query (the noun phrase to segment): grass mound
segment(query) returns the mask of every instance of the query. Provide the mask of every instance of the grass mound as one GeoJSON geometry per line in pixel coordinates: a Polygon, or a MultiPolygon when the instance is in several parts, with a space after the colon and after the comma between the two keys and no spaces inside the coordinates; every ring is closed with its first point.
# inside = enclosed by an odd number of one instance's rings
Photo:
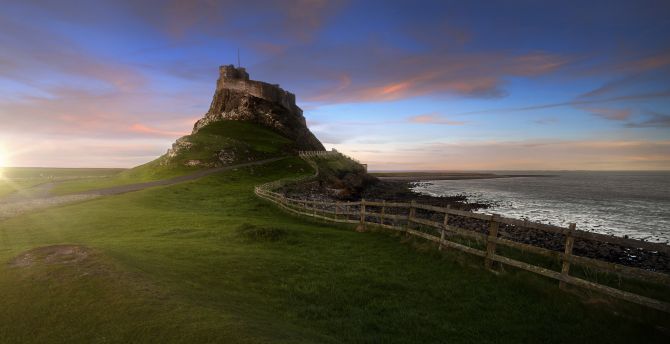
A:
{"type": "Polygon", "coordinates": [[[160,164],[169,168],[177,166],[188,166],[190,162],[197,162],[204,166],[215,166],[221,164],[220,157],[220,152],[224,151],[228,153],[227,160],[228,164],[238,163],[264,159],[281,155],[285,155],[294,150],[294,142],[269,129],[251,122],[225,120],[212,123],[200,129],[197,133],[180,138],[176,144],[180,148],[175,150],[175,155],[170,157],[166,155],[159,159],[160,164]]]}

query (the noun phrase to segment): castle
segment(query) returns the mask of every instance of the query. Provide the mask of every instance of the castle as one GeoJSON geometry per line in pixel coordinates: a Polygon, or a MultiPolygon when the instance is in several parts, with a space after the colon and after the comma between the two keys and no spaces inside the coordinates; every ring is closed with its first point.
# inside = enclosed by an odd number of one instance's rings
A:
{"type": "Polygon", "coordinates": [[[223,89],[227,89],[241,91],[262,99],[279,104],[290,110],[297,111],[302,114],[300,108],[296,106],[294,94],[284,90],[277,84],[271,84],[259,81],[249,79],[249,75],[244,67],[237,68],[233,65],[224,65],[219,67],[220,76],[217,82],[217,92],[223,89]]]}

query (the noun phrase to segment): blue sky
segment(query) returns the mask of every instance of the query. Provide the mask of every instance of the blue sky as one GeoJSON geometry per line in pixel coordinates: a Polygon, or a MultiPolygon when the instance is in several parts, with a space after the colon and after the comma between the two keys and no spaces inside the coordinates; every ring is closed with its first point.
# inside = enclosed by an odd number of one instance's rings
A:
{"type": "Polygon", "coordinates": [[[207,111],[216,84],[218,65],[236,63],[237,48],[252,78],[278,84],[295,94],[311,128],[328,148],[334,147],[369,164],[372,169],[451,170],[552,169],[626,170],[631,169],[670,169],[670,16],[670,4],[665,1],[504,1],[330,1],[308,0],[282,1],[0,1],[0,149],[9,153],[12,166],[130,167],[160,156],[176,138],[189,132],[194,122],[207,111]]]}

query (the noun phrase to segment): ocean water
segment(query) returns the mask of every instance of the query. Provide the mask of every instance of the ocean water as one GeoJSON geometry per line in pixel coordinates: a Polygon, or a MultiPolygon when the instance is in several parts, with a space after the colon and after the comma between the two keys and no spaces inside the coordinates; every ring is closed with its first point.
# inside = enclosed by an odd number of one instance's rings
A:
{"type": "Polygon", "coordinates": [[[493,173],[509,175],[519,174],[550,175],[546,177],[523,177],[470,180],[443,180],[422,182],[413,187],[413,191],[435,196],[465,194],[469,201],[492,203],[493,207],[480,212],[552,224],[567,227],[569,223],[575,222],[579,229],[658,242],[670,242],[670,172],[572,172],[502,171],[493,173]]]}

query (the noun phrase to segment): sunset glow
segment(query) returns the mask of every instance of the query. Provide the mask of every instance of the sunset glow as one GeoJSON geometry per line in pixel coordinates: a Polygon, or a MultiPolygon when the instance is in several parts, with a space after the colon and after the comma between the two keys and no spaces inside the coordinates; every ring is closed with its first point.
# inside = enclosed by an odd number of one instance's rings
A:
{"type": "Polygon", "coordinates": [[[611,7],[608,3],[457,2],[437,1],[376,3],[367,1],[253,1],[247,2],[169,1],[159,7],[151,2],[121,0],[54,4],[28,1],[5,4],[0,19],[0,138],[14,154],[11,166],[128,167],[142,164],[163,154],[178,137],[190,132],[194,122],[207,112],[220,65],[236,63],[238,48],[242,65],[255,79],[278,84],[295,95],[311,129],[328,149],[335,148],[369,163],[370,169],[542,169],[547,167],[569,169],[670,170],[670,152],[661,149],[670,138],[670,60],[668,3],[653,1],[622,1],[611,7]],[[621,150],[616,142],[640,142],[635,150],[621,150]],[[547,149],[557,149],[560,154],[548,160],[547,149]],[[549,148],[542,141],[560,143],[549,148]],[[577,145],[589,141],[589,148],[577,145]]]}
{"type": "MultiPolygon", "coordinates": [[[[0,170],[4,167],[5,167],[9,165],[9,155],[1,144],[0,145],[0,170]]],[[[0,179],[2,175],[2,172],[0,172],[0,179]]]]}

